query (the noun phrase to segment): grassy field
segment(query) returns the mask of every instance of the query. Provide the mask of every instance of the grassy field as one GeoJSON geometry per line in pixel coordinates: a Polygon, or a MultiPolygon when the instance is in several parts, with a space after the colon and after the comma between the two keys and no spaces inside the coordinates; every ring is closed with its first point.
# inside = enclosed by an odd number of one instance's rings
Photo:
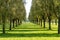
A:
{"type": "MultiPolygon", "coordinates": [[[[58,26],[54,24],[50,25],[52,26],[52,30],[48,30],[48,23],[46,23],[46,28],[44,29],[42,25],[42,27],[39,25],[28,22],[23,22],[22,24],[17,27],[16,27],[10,31],[8,29],[10,27],[5,27],[8,28],[6,30],[6,34],[2,34],[2,29],[1,28],[3,27],[0,27],[0,40],[59,40],[60,38],[60,34],[57,34],[58,27],[56,27],[58,26]]],[[[8,25],[7,24],[7,26],[8,26],[8,25]]]]}

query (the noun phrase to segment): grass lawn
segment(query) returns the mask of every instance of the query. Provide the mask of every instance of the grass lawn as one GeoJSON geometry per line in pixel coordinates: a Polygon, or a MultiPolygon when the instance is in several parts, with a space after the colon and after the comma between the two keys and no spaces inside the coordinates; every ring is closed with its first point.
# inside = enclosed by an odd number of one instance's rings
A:
{"type": "Polygon", "coordinates": [[[39,25],[28,22],[23,22],[22,24],[17,27],[16,27],[10,31],[9,31],[7,27],[6,32],[6,34],[2,34],[2,31],[0,27],[0,40],[59,40],[60,38],[60,34],[57,34],[57,29],[58,29],[57,25],[53,24],[50,26],[52,26],[52,30],[48,30],[48,24],[46,22],[46,28],[44,29],[42,25],[42,27],[39,25]]]}

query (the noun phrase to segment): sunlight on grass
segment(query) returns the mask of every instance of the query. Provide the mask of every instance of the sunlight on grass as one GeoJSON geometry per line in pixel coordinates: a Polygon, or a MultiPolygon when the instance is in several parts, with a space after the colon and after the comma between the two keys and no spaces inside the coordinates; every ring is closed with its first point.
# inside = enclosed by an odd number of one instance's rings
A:
{"type": "Polygon", "coordinates": [[[5,39],[1,38],[0,39],[1,40],[60,40],[60,37],[52,37],[54,38],[50,37],[17,37],[19,38],[15,37],[17,38],[14,37],[12,38],[3,38],[5,39]]]}
{"type": "Polygon", "coordinates": [[[34,24],[29,22],[25,22],[27,23],[23,23],[20,28],[40,28],[39,25],[34,24]]]}
{"type": "Polygon", "coordinates": [[[58,33],[57,29],[58,29],[57,25],[53,24],[51,25],[52,27],[51,26],[52,30],[48,30],[48,23],[46,23],[46,28],[44,30],[43,26],[41,27],[40,25],[34,24],[30,22],[23,22],[22,24],[17,27],[13,28],[10,32],[8,28],[9,25],[5,25],[7,26],[6,29],[6,34],[1,34],[2,33],[2,29],[0,28],[0,40],[59,40],[60,39],[60,35],[58,34],[56,33],[58,33]]]}

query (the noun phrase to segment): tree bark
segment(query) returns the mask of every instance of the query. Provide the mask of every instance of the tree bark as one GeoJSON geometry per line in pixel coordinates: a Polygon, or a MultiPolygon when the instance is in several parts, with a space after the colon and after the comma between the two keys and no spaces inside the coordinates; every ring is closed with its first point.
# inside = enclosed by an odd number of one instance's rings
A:
{"type": "Polygon", "coordinates": [[[19,24],[19,18],[18,20],[18,26],[19,24]]]}
{"type": "Polygon", "coordinates": [[[3,20],[3,34],[5,34],[5,20],[3,20]]]}
{"type": "Polygon", "coordinates": [[[19,26],[21,24],[19,19],[19,26]]]}
{"type": "Polygon", "coordinates": [[[45,18],[44,20],[44,29],[45,27],[45,18]]]}
{"type": "Polygon", "coordinates": [[[49,17],[49,30],[51,30],[51,19],[49,17]]]}
{"type": "Polygon", "coordinates": [[[11,18],[10,21],[10,26],[9,30],[11,30],[11,18]]]}
{"type": "Polygon", "coordinates": [[[3,27],[3,34],[5,34],[5,15],[2,15],[2,19],[3,27]]]}
{"type": "Polygon", "coordinates": [[[60,34],[60,16],[58,19],[58,34],[60,34]]]}
{"type": "Polygon", "coordinates": [[[13,29],[14,27],[14,18],[13,20],[13,29]]]}
{"type": "Polygon", "coordinates": [[[41,20],[41,28],[42,26],[42,18],[41,20]]]}
{"type": "Polygon", "coordinates": [[[37,18],[38,20],[38,26],[40,22],[39,23],[39,18],[37,18]]]}
{"type": "Polygon", "coordinates": [[[17,19],[16,22],[16,28],[18,24],[17,23],[17,19]]]}

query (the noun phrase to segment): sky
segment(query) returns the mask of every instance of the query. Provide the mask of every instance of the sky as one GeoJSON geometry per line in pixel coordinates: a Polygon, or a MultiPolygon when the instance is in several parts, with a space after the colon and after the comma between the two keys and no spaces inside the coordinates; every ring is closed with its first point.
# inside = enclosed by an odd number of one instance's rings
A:
{"type": "Polygon", "coordinates": [[[26,4],[23,5],[25,5],[26,13],[26,19],[28,19],[29,13],[31,8],[32,2],[32,0],[25,0],[26,4]]]}

